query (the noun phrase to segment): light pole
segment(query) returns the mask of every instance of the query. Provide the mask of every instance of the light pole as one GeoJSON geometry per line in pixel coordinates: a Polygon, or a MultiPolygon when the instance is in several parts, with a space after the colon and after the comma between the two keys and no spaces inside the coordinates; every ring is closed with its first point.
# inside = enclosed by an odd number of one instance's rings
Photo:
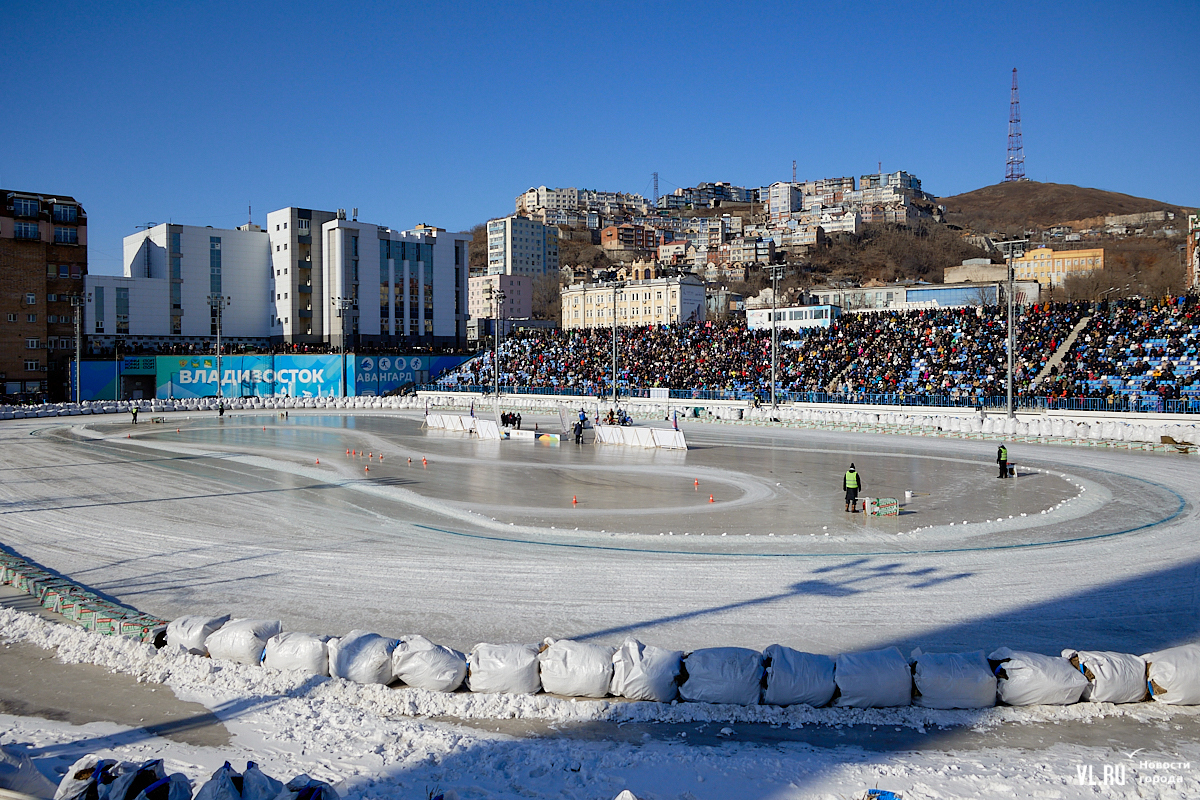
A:
{"type": "Polygon", "coordinates": [[[231,302],[231,297],[217,294],[210,294],[207,299],[211,310],[215,316],[216,324],[217,368],[217,394],[219,402],[223,397],[222,388],[222,354],[221,343],[223,311],[231,302]]]}
{"type": "Polygon", "coordinates": [[[771,344],[771,377],[770,398],[773,420],[776,415],[777,407],[776,395],[777,369],[777,328],[776,324],[777,294],[778,279],[780,266],[771,266],[772,281],[771,344]]]}
{"type": "Polygon", "coordinates": [[[493,367],[495,380],[497,408],[499,403],[500,393],[500,367],[499,356],[500,334],[502,311],[502,304],[506,296],[504,292],[498,288],[499,284],[499,275],[495,287],[490,282],[487,286],[487,294],[494,303],[495,307],[494,324],[494,358],[493,367]]]}
{"type": "Polygon", "coordinates": [[[72,295],[68,298],[73,308],[74,316],[75,348],[76,353],[75,364],[75,402],[80,404],[81,380],[81,364],[83,336],[82,329],[82,314],[84,304],[90,299],[90,295],[72,295]]]}
{"type": "Polygon", "coordinates": [[[346,377],[346,370],[347,366],[345,357],[346,353],[346,321],[347,311],[353,306],[353,299],[338,296],[331,298],[331,303],[341,321],[341,335],[340,339],[342,358],[342,396],[345,397],[347,392],[346,377]]]}
{"type": "Polygon", "coordinates": [[[618,290],[623,289],[625,284],[617,282],[613,284],[612,299],[612,339],[611,343],[612,373],[612,402],[615,406],[617,402],[617,361],[618,357],[617,350],[617,337],[616,332],[617,320],[616,315],[617,311],[617,307],[616,303],[618,290]]]}
{"type": "Polygon", "coordinates": [[[1014,338],[1013,305],[1014,277],[1013,258],[1024,256],[1024,246],[1028,240],[1023,239],[1000,242],[996,244],[1005,249],[1007,256],[1007,396],[1006,406],[1007,415],[1010,419],[1015,417],[1013,377],[1014,365],[1014,338]]]}

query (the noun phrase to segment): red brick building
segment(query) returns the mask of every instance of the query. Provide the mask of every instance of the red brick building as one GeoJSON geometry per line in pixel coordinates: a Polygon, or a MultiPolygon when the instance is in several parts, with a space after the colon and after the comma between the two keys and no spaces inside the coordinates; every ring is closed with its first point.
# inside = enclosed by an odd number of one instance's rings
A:
{"type": "Polygon", "coordinates": [[[67,400],[69,392],[69,365],[75,351],[74,311],[70,297],[83,295],[87,263],[86,212],[72,196],[0,190],[0,394],[13,398],[67,400]]]}
{"type": "Polygon", "coordinates": [[[655,250],[659,245],[658,233],[657,229],[625,223],[620,225],[610,226],[600,230],[601,248],[613,250],[655,250]]]}

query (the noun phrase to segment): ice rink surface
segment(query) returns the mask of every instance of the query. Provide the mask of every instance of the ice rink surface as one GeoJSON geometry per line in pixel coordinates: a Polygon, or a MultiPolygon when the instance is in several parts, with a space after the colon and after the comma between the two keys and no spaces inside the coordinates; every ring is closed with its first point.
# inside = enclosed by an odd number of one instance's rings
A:
{"type": "MultiPolygon", "coordinates": [[[[993,442],[686,424],[687,453],[590,444],[489,441],[422,427],[420,415],[246,414],[222,418],[173,416],[158,426],[102,418],[81,424],[9,423],[2,427],[0,541],[15,551],[142,610],[168,618],[190,612],[279,617],[286,628],[338,635],[356,627],[396,636],[415,632],[465,650],[480,641],[539,641],[548,635],[617,643],[627,636],[679,649],[726,645],[762,648],[774,642],[825,654],[895,645],[928,649],[1027,648],[1053,653],[1066,646],[1141,652],[1195,639],[1197,623],[1196,466],[1185,456],[1011,444],[1019,478],[998,480],[993,442]],[[840,478],[852,460],[864,478],[866,496],[913,497],[897,518],[845,514],[840,478]]],[[[525,426],[557,427],[557,420],[526,418],[525,426]]]]}
{"type": "MultiPolygon", "coordinates": [[[[281,618],[286,629],[339,635],[358,627],[393,636],[417,632],[464,650],[481,641],[534,643],[549,635],[617,644],[627,636],[678,649],[779,643],[824,654],[897,645],[904,651],[1089,648],[1141,653],[1197,639],[1200,471],[1189,456],[1011,443],[1019,478],[997,479],[994,442],[681,423],[691,449],[673,453],[570,443],[489,442],[422,427],[420,415],[293,413],[286,420],[270,414],[167,416],[164,423],[131,425],[121,418],[13,421],[0,427],[0,544],[143,611],[170,618],[191,612],[281,618]],[[840,478],[852,460],[862,473],[866,496],[912,498],[897,518],[844,513],[840,478]]],[[[109,721],[86,725],[0,713],[0,743],[25,748],[44,770],[61,769],[87,751],[136,760],[155,757],[200,782],[223,762],[255,759],[280,778],[303,771],[336,784],[345,798],[425,797],[438,786],[461,798],[572,797],[609,800],[626,787],[642,799],[851,798],[874,786],[899,792],[906,800],[1194,796],[1200,789],[1200,711],[1152,703],[950,711],[630,703],[360,686],[163,651],[0,610],[9,647],[56,648],[58,659],[170,686],[179,700],[202,703],[229,732],[230,746],[197,747],[109,721]],[[1117,767],[1129,770],[1127,783],[1095,783],[1117,767]]],[[[556,419],[526,417],[524,426],[559,427],[556,419]]]]}

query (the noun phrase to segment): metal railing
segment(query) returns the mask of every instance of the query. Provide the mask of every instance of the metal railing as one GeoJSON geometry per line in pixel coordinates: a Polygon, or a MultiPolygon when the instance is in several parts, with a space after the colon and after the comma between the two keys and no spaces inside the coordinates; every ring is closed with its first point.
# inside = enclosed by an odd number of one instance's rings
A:
{"type": "MultiPolygon", "coordinates": [[[[796,403],[893,406],[902,408],[945,407],[993,411],[1005,411],[1006,396],[965,396],[891,393],[777,392],[777,398],[782,402],[796,403]]],[[[1173,399],[1145,396],[1134,399],[1124,396],[1109,398],[1025,396],[1019,395],[1014,398],[1014,409],[1025,411],[1080,411],[1130,413],[1200,414],[1200,395],[1173,399]]],[[[736,401],[751,402],[757,399],[760,405],[767,403],[764,393],[745,389],[692,389],[670,389],[668,398],[673,401],[736,401]]],[[[554,387],[506,385],[501,387],[502,394],[584,397],[609,397],[612,389],[604,384],[593,387],[554,387]]],[[[474,393],[487,395],[496,393],[494,384],[483,385],[425,384],[416,387],[417,391],[474,393]]],[[[618,397],[648,399],[651,391],[650,387],[618,387],[618,397]]]]}

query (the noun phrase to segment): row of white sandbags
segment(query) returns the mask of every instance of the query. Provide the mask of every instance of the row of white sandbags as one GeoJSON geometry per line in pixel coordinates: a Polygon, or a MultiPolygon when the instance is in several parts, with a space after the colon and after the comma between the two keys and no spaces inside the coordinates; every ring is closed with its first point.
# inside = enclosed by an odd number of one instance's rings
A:
{"type": "Polygon", "coordinates": [[[772,644],[762,653],[744,648],[706,648],[686,653],[649,646],[629,638],[621,647],[548,639],[541,645],[480,643],[467,655],[415,635],[393,639],[365,631],[353,631],[342,639],[282,632],[279,621],[185,616],[169,623],[166,643],[215,658],[343,678],[360,683],[391,684],[395,679],[413,687],[452,692],[462,685],[478,693],[549,693],[578,697],[617,696],[640,700],[750,704],[873,707],[918,705],[935,708],[978,708],[1001,702],[1011,705],[1068,704],[1080,701],[1127,703],[1148,699],[1174,704],[1200,704],[1200,645],[1187,645],[1142,656],[1102,651],[1066,650],[1058,657],[1001,648],[985,658],[983,651],[954,654],[915,653],[907,660],[897,648],[827,657],[772,644]]]}

